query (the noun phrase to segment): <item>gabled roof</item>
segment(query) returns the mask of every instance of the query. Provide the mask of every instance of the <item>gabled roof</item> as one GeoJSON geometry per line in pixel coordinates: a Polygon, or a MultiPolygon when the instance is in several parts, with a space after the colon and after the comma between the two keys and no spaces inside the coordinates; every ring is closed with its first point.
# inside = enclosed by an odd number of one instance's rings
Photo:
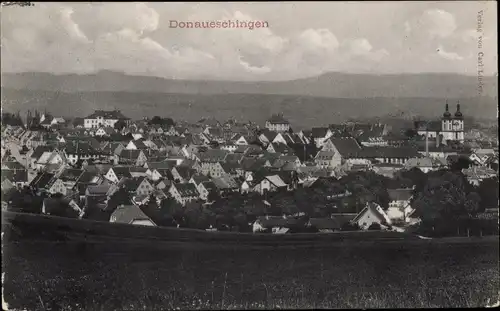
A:
{"type": "Polygon", "coordinates": [[[245,156],[241,153],[235,153],[231,154],[227,154],[225,161],[228,163],[239,163],[242,159],[245,156]]]}
{"type": "Polygon", "coordinates": [[[225,150],[217,149],[210,149],[206,151],[199,154],[200,161],[205,162],[219,162],[224,161],[226,156],[229,152],[225,150]]]}
{"type": "Polygon", "coordinates": [[[263,129],[260,134],[260,135],[264,135],[267,139],[270,142],[274,140],[278,134],[277,132],[269,130],[270,129],[263,129]]]}
{"type": "Polygon", "coordinates": [[[50,146],[37,146],[34,150],[31,156],[29,156],[33,159],[39,159],[42,155],[42,154],[46,152],[50,152],[56,149],[50,146]]]}
{"type": "Polygon", "coordinates": [[[117,209],[112,213],[111,218],[114,222],[121,223],[130,224],[138,220],[145,220],[149,221],[153,223],[151,219],[136,205],[122,205],[117,207],[117,209]]]}
{"type": "Polygon", "coordinates": [[[85,118],[88,119],[95,119],[99,117],[101,117],[105,119],[123,119],[123,120],[128,119],[130,118],[125,117],[119,110],[105,111],[107,110],[95,110],[95,112],[85,118]]]}
{"type": "Polygon", "coordinates": [[[337,138],[331,137],[329,139],[342,156],[346,158],[353,157],[357,155],[361,149],[361,147],[354,138],[337,138]]]}
{"type": "Polygon", "coordinates": [[[329,128],[327,127],[313,127],[311,130],[311,136],[314,138],[323,138],[327,135],[329,128]]]}
{"type": "Polygon", "coordinates": [[[119,187],[123,186],[129,191],[136,191],[141,183],[145,180],[145,177],[141,177],[126,177],[121,179],[117,186],[119,187]]]}
{"type": "Polygon", "coordinates": [[[289,121],[284,118],[283,115],[279,114],[273,114],[267,121],[272,124],[289,124],[289,121]]]}
{"type": "Polygon", "coordinates": [[[171,169],[174,167],[175,167],[176,162],[174,161],[162,161],[160,162],[147,162],[147,167],[151,170],[153,171],[155,169],[171,169]]]}
{"type": "Polygon", "coordinates": [[[14,183],[15,182],[27,182],[28,180],[28,171],[24,169],[22,170],[1,170],[1,181],[8,180],[14,183]]]}
{"type": "Polygon", "coordinates": [[[3,169],[14,170],[24,170],[25,168],[22,164],[16,161],[2,161],[1,165],[3,169]]]}
{"type": "Polygon", "coordinates": [[[128,160],[137,160],[142,151],[143,150],[134,150],[122,149],[119,155],[120,158],[128,160]]]}
{"type": "Polygon", "coordinates": [[[186,180],[190,179],[196,172],[197,171],[193,169],[185,166],[177,166],[174,168],[181,177],[186,180]]]}
{"type": "Polygon", "coordinates": [[[202,183],[208,181],[210,181],[210,178],[202,174],[196,174],[191,177],[196,184],[202,183]]]}
{"type": "Polygon", "coordinates": [[[222,176],[224,177],[214,178],[213,177],[212,181],[218,189],[234,189],[239,187],[238,183],[231,177],[229,176],[222,176]]]}
{"type": "Polygon", "coordinates": [[[30,186],[35,187],[40,189],[44,189],[48,187],[50,187],[51,181],[55,178],[55,174],[50,173],[46,172],[44,172],[37,174],[34,179],[30,182],[30,186]]]}
{"type": "Polygon", "coordinates": [[[340,223],[338,219],[334,218],[310,218],[308,224],[310,226],[315,228],[319,230],[322,229],[328,229],[337,230],[341,229],[342,225],[342,223],[340,223]]]}
{"type": "Polygon", "coordinates": [[[405,201],[410,200],[410,199],[412,196],[413,189],[409,188],[410,189],[402,188],[400,189],[388,189],[389,199],[392,201],[405,201]]]}
{"type": "Polygon", "coordinates": [[[185,184],[179,183],[171,185],[174,186],[182,197],[195,197],[199,196],[199,194],[194,184],[188,183],[183,183],[185,184]]]}
{"type": "Polygon", "coordinates": [[[71,168],[67,168],[59,175],[59,179],[60,179],[63,181],[77,181],[84,172],[84,170],[71,168]]]}
{"type": "Polygon", "coordinates": [[[258,222],[262,227],[267,228],[279,227],[284,228],[292,228],[303,226],[305,225],[305,221],[301,219],[289,217],[285,218],[281,216],[258,216],[256,222],[258,222]]]}
{"type": "Polygon", "coordinates": [[[385,146],[383,147],[365,147],[358,152],[357,156],[361,158],[405,158],[420,157],[420,155],[416,149],[412,147],[399,147],[385,146]]]}
{"type": "Polygon", "coordinates": [[[369,211],[371,211],[379,220],[381,224],[391,224],[391,221],[387,215],[381,208],[380,206],[373,202],[369,202],[366,206],[353,220],[353,222],[357,222],[363,215],[369,211]]]}

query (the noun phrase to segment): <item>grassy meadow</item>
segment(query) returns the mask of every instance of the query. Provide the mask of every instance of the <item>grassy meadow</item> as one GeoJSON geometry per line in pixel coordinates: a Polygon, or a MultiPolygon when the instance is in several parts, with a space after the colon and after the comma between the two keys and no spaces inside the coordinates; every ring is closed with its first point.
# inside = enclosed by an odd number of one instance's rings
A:
{"type": "Polygon", "coordinates": [[[32,241],[19,241],[5,244],[3,267],[5,273],[4,296],[10,308],[33,310],[142,310],[187,309],[350,308],[463,307],[485,306],[495,302],[499,295],[498,237],[491,239],[471,239],[463,243],[412,243],[411,241],[337,244],[327,247],[285,248],[264,246],[260,249],[228,248],[199,249],[159,247],[142,248],[107,243],[84,247],[69,246],[68,242],[32,241]]]}

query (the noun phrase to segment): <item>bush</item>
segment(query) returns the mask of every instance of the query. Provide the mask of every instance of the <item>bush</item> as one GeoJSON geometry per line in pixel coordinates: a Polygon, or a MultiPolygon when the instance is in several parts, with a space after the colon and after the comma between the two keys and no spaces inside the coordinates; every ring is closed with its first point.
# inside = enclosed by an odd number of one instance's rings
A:
{"type": "Polygon", "coordinates": [[[368,230],[380,230],[382,229],[380,224],[378,223],[372,223],[368,228],[368,230]]]}

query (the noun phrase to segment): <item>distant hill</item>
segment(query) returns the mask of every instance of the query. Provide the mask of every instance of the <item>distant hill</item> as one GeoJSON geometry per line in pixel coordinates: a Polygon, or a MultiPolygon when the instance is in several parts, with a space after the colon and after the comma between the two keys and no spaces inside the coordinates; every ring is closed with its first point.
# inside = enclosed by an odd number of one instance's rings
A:
{"type": "MultiPolygon", "coordinates": [[[[29,109],[47,110],[60,116],[85,116],[97,109],[120,109],[125,115],[134,119],[157,115],[190,121],[197,121],[202,118],[212,116],[220,120],[231,118],[243,121],[252,121],[262,124],[272,113],[281,112],[292,123],[293,130],[345,121],[349,119],[359,119],[380,117],[386,119],[391,117],[409,119],[418,115],[429,118],[439,118],[444,110],[445,98],[393,98],[389,97],[363,98],[337,98],[291,95],[239,94],[169,94],[153,92],[79,92],[71,93],[35,90],[21,90],[2,88],[2,108],[6,111],[23,113],[29,109]]],[[[497,100],[490,97],[472,98],[468,97],[448,98],[452,114],[455,109],[455,103],[460,100],[462,111],[466,117],[493,119],[497,117],[497,100]]]]}
{"type": "MultiPolygon", "coordinates": [[[[146,92],[180,94],[267,94],[313,96],[343,98],[402,97],[437,98],[466,98],[478,96],[478,77],[453,74],[409,74],[387,75],[329,73],[316,77],[289,81],[267,82],[218,81],[174,80],[148,76],[134,76],[112,71],[101,71],[95,74],[78,75],[74,74],[55,75],[48,73],[6,73],[2,75],[1,86],[6,88],[48,91],[58,91],[71,93],[78,92],[146,92]]],[[[496,77],[483,77],[484,90],[482,96],[497,97],[498,84],[496,77]]]]}

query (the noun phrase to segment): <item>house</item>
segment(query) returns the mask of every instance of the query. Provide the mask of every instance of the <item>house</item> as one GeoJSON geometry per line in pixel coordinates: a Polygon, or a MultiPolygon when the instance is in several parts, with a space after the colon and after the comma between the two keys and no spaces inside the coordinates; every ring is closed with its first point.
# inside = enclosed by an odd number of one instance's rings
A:
{"type": "Polygon", "coordinates": [[[115,188],[112,188],[110,184],[104,183],[98,185],[88,185],[85,191],[85,203],[84,203],[86,207],[97,207],[102,210],[106,209],[108,200],[112,194],[115,188]]]}
{"type": "Polygon", "coordinates": [[[305,225],[309,228],[321,233],[331,233],[336,231],[340,231],[342,227],[342,224],[335,218],[310,218],[308,223],[305,225]]]}
{"type": "Polygon", "coordinates": [[[115,223],[119,223],[135,225],[152,226],[157,226],[138,206],[134,205],[120,205],[111,215],[110,222],[115,223]]]}
{"type": "Polygon", "coordinates": [[[413,188],[404,188],[400,189],[388,189],[389,199],[389,206],[386,213],[389,218],[394,223],[406,223],[408,216],[413,213],[413,209],[410,204],[412,196],[413,188]]]}
{"type": "Polygon", "coordinates": [[[175,166],[171,171],[173,179],[173,180],[177,180],[180,182],[185,183],[183,182],[188,182],[191,178],[193,176],[197,173],[196,170],[193,169],[186,166],[175,166]]]}
{"type": "Polygon", "coordinates": [[[265,128],[271,131],[282,132],[286,132],[290,130],[290,124],[288,120],[284,119],[283,114],[274,114],[266,121],[265,128]]]}
{"type": "Polygon", "coordinates": [[[153,185],[151,185],[145,177],[123,177],[117,185],[117,187],[125,187],[129,193],[133,194],[135,196],[147,196],[151,194],[155,189],[154,189],[153,185]]]}
{"type": "Polygon", "coordinates": [[[279,175],[270,175],[262,178],[253,182],[254,186],[253,191],[256,192],[260,193],[261,195],[267,192],[276,191],[279,189],[286,189],[289,187],[288,186],[282,179],[279,175]]]}
{"type": "Polygon", "coordinates": [[[68,217],[74,216],[72,218],[76,217],[80,217],[83,213],[82,209],[72,200],[65,198],[46,198],[43,200],[42,211],[43,214],[59,216],[68,217]]]}
{"type": "Polygon", "coordinates": [[[87,129],[94,128],[96,129],[102,127],[114,127],[115,123],[121,121],[128,122],[129,118],[125,117],[119,110],[108,111],[104,110],[96,110],[94,113],[84,118],[84,127],[87,129]]]}
{"type": "Polygon", "coordinates": [[[174,183],[176,184],[172,184],[168,192],[169,192],[172,197],[179,203],[184,206],[189,202],[196,200],[200,197],[200,195],[197,190],[194,184],[188,183],[180,184],[182,183],[174,183]]]}
{"type": "Polygon", "coordinates": [[[325,140],[322,147],[321,151],[326,151],[333,152],[339,155],[341,159],[340,164],[343,164],[349,160],[357,157],[358,153],[363,149],[354,138],[350,137],[331,137],[325,140]]]}
{"type": "Polygon", "coordinates": [[[36,189],[40,192],[46,192],[51,194],[60,193],[66,196],[67,192],[67,189],[62,180],[56,177],[56,175],[51,173],[46,172],[38,173],[30,183],[29,186],[36,189]]]}
{"type": "Polygon", "coordinates": [[[256,220],[252,225],[253,233],[267,232],[271,232],[274,234],[283,234],[296,231],[294,232],[300,231],[305,228],[306,222],[301,219],[293,217],[279,216],[259,216],[256,220]]]}
{"type": "Polygon", "coordinates": [[[9,170],[5,170],[1,169],[1,174],[2,190],[3,190],[15,187],[20,188],[26,186],[28,183],[28,171],[25,169],[9,170]]]}
{"type": "Polygon", "coordinates": [[[295,152],[294,149],[285,144],[281,143],[271,143],[267,146],[266,151],[270,153],[275,153],[283,155],[294,155],[295,152]]]}
{"type": "Polygon", "coordinates": [[[334,151],[325,151],[319,150],[314,159],[316,166],[317,166],[321,168],[334,168],[341,165],[342,159],[341,155],[338,153],[334,151]]]}
{"type": "Polygon", "coordinates": [[[33,153],[30,157],[31,163],[30,167],[35,170],[40,171],[46,166],[50,164],[63,164],[64,160],[63,155],[56,149],[46,146],[40,146],[35,149],[33,153]]]}
{"type": "Polygon", "coordinates": [[[126,164],[138,166],[144,166],[144,165],[147,161],[148,160],[143,150],[123,149],[120,153],[119,155],[115,156],[115,164],[126,164]]]}
{"type": "Polygon", "coordinates": [[[363,210],[354,218],[352,222],[357,224],[361,229],[366,230],[373,224],[377,223],[382,226],[388,226],[392,225],[392,221],[379,205],[373,202],[369,202],[363,210]]]}
{"type": "Polygon", "coordinates": [[[136,139],[138,140],[133,140],[129,142],[125,148],[125,149],[130,150],[146,150],[150,148],[145,144],[145,140],[141,139],[136,139]]]}
{"type": "Polygon", "coordinates": [[[197,186],[201,183],[203,182],[210,181],[210,178],[204,175],[200,174],[194,174],[189,181],[189,183],[191,183],[197,186]]]}
{"type": "Polygon", "coordinates": [[[208,199],[208,194],[213,191],[218,191],[217,186],[211,181],[203,181],[196,185],[197,191],[198,189],[200,199],[201,199],[205,201],[208,199]]]}
{"type": "Polygon", "coordinates": [[[101,127],[95,132],[95,136],[104,137],[108,137],[115,132],[114,128],[110,127],[101,127]]]}
{"type": "Polygon", "coordinates": [[[349,161],[353,164],[362,164],[361,162],[373,164],[374,163],[384,163],[401,164],[405,164],[409,159],[414,158],[420,157],[420,155],[415,148],[411,147],[396,147],[390,146],[384,147],[380,147],[365,147],[360,150],[356,155],[352,156],[349,161]]]}
{"type": "Polygon", "coordinates": [[[67,143],[63,149],[63,153],[67,160],[70,165],[75,165],[78,161],[83,160],[93,159],[94,160],[103,158],[101,152],[97,151],[93,147],[89,142],[85,141],[80,142],[78,141],[72,142],[67,143]]]}
{"type": "Polygon", "coordinates": [[[467,179],[472,185],[479,186],[482,180],[497,176],[498,172],[492,169],[485,167],[474,167],[476,166],[466,169],[462,169],[462,173],[466,176],[467,179]]]}
{"type": "Polygon", "coordinates": [[[495,151],[492,149],[476,149],[470,154],[469,159],[472,161],[477,165],[485,166],[489,158],[496,156],[495,155],[495,151]]]}
{"type": "Polygon", "coordinates": [[[239,191],[239,186],[237,182],[232,177],[228,176],[222,176],[224,177],[214,178],[213,177],[212,182],[215,186],[217,190],[220,194],[225,195],[232,192],[236,192],[239,191]]]}
{"type": "Polygon", "coordinates": [[[404,165],[400,164],[382,163],[376,163],[378,164],[373,164],[371,167],[372,171],[380,175],[391,178],[394,178],[397,172],[403,169],[404,169],[404,165]]]}
{"type": "Polygon", "coordinates": [[[62,181],[66,188],[66,189],[70,190],[73,189],[76,184],[85,171],[80,169],[69,168],[65,168],[59,175],[58,178],[62,181]]]}
{"type": "Polygon", "coordinates": [[[410,158],[404,165],[404,167],[408,170],[412,168],[417,168],[421,170],[422,172],[426,173],[440,169],[446,166],[446,163],[437,159],[428,157],[416,157],[414,158],[410,158]]]}
{"type": "Polygon", "coordinates": [[[104,178],[105,178],[113,183],[118,183],[122,178],[127,177],[133,177],[130,173],[130,167],[128,166],[114,166],[116,167],[112,167],[105,173],[104,178]]]}
{"type": "Polygon", "coordinates": [[[311,135],[310,137],[314,142],[318,148],[322,147],[325,141],[333,135],[332,131],[327,127],[313,127],[311,130],[311,135]]]}

